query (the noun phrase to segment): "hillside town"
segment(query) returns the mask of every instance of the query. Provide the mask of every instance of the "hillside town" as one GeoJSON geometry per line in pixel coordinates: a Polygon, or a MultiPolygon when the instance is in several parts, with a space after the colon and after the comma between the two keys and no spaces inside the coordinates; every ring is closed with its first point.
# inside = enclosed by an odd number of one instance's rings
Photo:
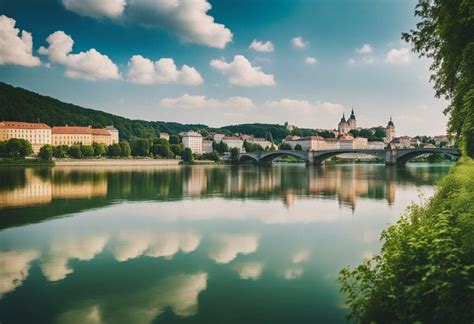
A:
{"type": "MultiPolygon", "coordinates": [[[[291,135],[298,133],[298,126],[285,124],[286,128],[290,134],[279,143],[273,140],[271,134],[266,138],[240,133],[228,134],[198,130],[179,133],[179,142],[183,149],[188,149],[196,156],[210,154],[216,151],[223,156],[230,156],[230,152],[244,152],[281,149],[286,150],[315,151],[323,150],[372,149],[425,147],[448,147],[452,145],[446,134],[432,137],[416,137],[402,136],[396,137],[396,127],[391,117],[385,127],[372,128],[368,130],[358,127],[355,113],[353,109],[347,120],[344,113],[335,129],[323,129],[315,130],[317,134],[325,132],[325,137],[319,135],[305,136],[291,135]],[[369,140],[369,136],[381,131],[383,135],[379,140],[369,140]]],[[[33,154],[38,154],[41,148],[46,145],[55,147],[76,145],[89,146],[95,143],[104,146],[105,150],[109,147],[119,143],[119,130],[112,126],[108,126],[104,128],[94,128],[90,126],[49,126],[44,123],[32,123],[12,121],[2,121],[0,125],[0,142],[5,142],[11,139],[18,139],[25,140],[31,144],[33,154]]],[[[170,134],[160,131],[159,138],[167,142],[170,140],[170,134]]]]}

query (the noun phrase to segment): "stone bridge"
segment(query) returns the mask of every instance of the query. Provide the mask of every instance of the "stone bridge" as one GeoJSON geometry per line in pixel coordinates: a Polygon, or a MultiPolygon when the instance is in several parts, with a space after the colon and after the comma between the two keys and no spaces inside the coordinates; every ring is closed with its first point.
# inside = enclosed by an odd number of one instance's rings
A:
{"type": "Polygon", "coordinates": [[[394,165],[403,166],[410,160],[422,155],[426,154],[441,153],[453,160],[457,159],[461,156],[459,150],[451,148],[411,148],[407,149],[339,149],[329,150],[307,151],[280,150],[270,151],[262,151],[238,154],[238,163],[243,163],[250,162],[260,164],[271,164],[274,159],[285,156],[291,156],[302,159],[309,165],[322,165],[324,161],[332,157],[342,154],[362,154],[375,157],[384,161],[386,165],[394,165]]]}

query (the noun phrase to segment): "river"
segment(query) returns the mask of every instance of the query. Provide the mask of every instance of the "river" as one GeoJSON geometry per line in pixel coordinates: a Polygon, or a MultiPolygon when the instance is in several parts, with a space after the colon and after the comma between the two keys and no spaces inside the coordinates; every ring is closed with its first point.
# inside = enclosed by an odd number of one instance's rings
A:
{"type": "Polygon", "coordinates": [[[348,265],[355,265],[379,252],[381,231],[395,222],[410,203],[425,199],[433,194],[433,185],[449,171],[451,164],[431,164],[413,163],[402,169],[375,164],[327,165],[319,168],[300,165],[275,165],[271,167],[187,166],[123,168],[117,167],[0,168],[0,323],[212,323],[344,323],[347,311],[337,280],[339,270],[348,265]]]}

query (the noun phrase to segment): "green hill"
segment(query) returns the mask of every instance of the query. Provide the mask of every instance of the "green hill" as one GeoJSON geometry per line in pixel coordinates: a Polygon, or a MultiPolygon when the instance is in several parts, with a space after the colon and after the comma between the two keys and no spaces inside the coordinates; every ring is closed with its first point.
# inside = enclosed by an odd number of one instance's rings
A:
{"type": "Polygon", "coordinates": [[[0,82],[0,121],[5,120],[31,122],[42,122],[52,126],[66,125],[83,126],[104,127],[108,125],[114,125],[120,132],[121,138],[126,139],[134,137],[154,137],[158,135],[160,131],[173,134],[194,129],[207,129],[207,125],[193,124],[182,124],[170,122],[153,122],[141,120],[133,120],[101,111],[85,108],[68,103],[63,102],[53,98],[40,95],[36,93],[0,82]]]}

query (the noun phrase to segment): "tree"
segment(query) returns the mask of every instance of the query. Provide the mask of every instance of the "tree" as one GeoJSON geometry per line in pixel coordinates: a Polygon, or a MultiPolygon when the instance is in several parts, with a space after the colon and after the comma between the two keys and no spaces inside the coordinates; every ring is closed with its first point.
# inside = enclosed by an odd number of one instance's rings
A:
{"type": "Polygon", "coordinates": [[[133,156],[148,156],[150,152],[150,143],[148,139],[144,138],[136,138],[131,140],[130,139],[131,152],[133,156]]]}
{"type": "Polygon", "coordinates": [[[81,146],[82,156],[85,157],[93,157],[94,155],[94,149],[92,145],[83,145],[81,146]]]}
{"type": "Polygon", "coordinates": [[[296,144],[294,149],[296,150],[294,151],[302,151],[302,146],[300,144],[296,144]]]}
{"type": "Polygon", "coordinates": [[[221,154],[225,153],[223,152],[228,152],[229,150],[229,149],[226,143],[225,143],[221,141],[220,143],[219,141],[219,143],[215,145],[215,149],[221,154]]]}
{"type": "Polygon", "coordinates": [[[128,142],[126,141],[122,141],[119,143],[121,150],[121,156],[125,157],[129,157],[131,154],[131,148],[128,142]]]}
{"type": "Polygon", "coordinates": [[[265,135],[265,139],[270,142],[273,143],[274,139],[273,141],[273,136],[271,132],[267,132],[265,135]]]}
{"type": "Polygon", "coordinates": [[[51,161],[52,159],[53,153],[53,149],[51,145],[47,144],[48,145],[45,145],[40,148],[39,155],[40,159],[44,161],[51,161]]]}
{"type": "Polygon", "coordinates": [[[232,160],[237,160],[238,156],[240,152],[240,149],[236,147],[233,147],[231,150],[231,156],[232,160]]]}
{"type": "Polygon", "coordinates": [[[152,151],[153,155],[158,156],[165,158],[174,158],[174,155],[169,146],[170,145],[156,144],[154,146],[153,144],[152,151]]]}
{"type": "Polygon", "coordinates": [[[193,154],[190,148],[185,148],[183,151],[182,158],[184,162],[192,162],[194,158],[193,154]]]}
{"type": "Polygon", "coordinates": [[[179,136],[177,135],[170,135],[169,142],[169,143],[173,145],[180,144],[181,141],[179,136]]]}
{"type": "Polygon", "coordinates": [[[6,156],[7,154],[7,145],[5,141],[0,141],[0,156],[6,156]]]}
{"type": "Polygon", "coordinates": [[[97,156],[104,156],[106,153],[106,149],[107,149],[105,145],[100,143],[94,142],[93,141],[92,146],[94,151],[94,155],[97,156]]]}
{"type": "Polygon", "coordinates": [[[12,156],[15,157],[24,157],[32,154],[33,150],[30,142],[23,139],[10,138],[6,143],[6,155],[12,156]]]}
{"type": "Polygon", "coordinates": [[[68,153],[70,157],[78,159],[82,158],[82,153],[81,146],[77,144],[75,144],[71,146],[70,145],[68,153]]]}
{"type": "Polygon", "coordinates": [[[290,144],[285,142],[284,142],[280,144],[279,147],[280,150],[292,150],[292,148],[290,144]]]}
{"type": "Polygon", "coordinates": [[[53,149],[53,156],[56,158],[65,158],[68,153],[69,149],[70,148],[66,145],[61,145],[57,146],[54,146],[53,149]]]}
{"type": "Polygon", "coordinates": [[[184,148],[183,144],[172,144],[170,147],[171,151],[177,156],[182,156],[184,148]]]}
{"type": "Polygon", "coordinates": [[[464,154],[474,158],[474,31],[474,2],[467,0],[435,0],[431,1],[419,0],[414,13],[422,20],[416,25],[416,29],[402,35],[404,40],[413,44],[414,51],[432,60],[431,71],[433,71],[431,77],[437,97],[444,97],[450,101],[444,112],[449,115],[448,131],[460,145],[464,154]]]}
{"type": "Polygon", "coordinates": [[[120,144],[116,143],[109,145],[107,152],[108,156],[113,157],[120,157],[122,154],[122,152],[120,144]]]}

